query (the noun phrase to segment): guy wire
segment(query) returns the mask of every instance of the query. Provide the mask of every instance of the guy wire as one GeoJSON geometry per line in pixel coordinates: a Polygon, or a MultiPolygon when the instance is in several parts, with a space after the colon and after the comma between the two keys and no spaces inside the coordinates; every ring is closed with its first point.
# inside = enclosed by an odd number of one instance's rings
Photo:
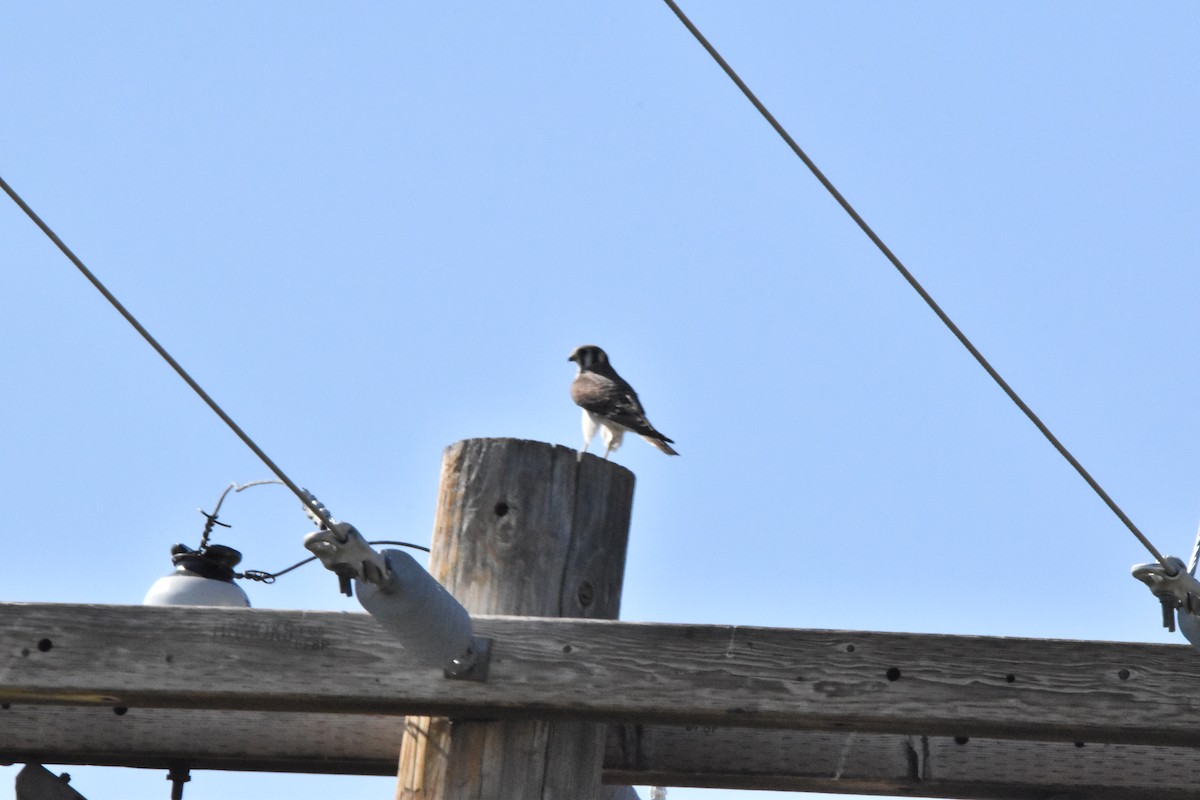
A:
{"type": "Polygon", "coordinates": [[[1078,473],[1160,564],[1172,575],[1174,570],[1149,540],[1099,484],[1000,375],[875,232],[870,227],[732,68],[673,0],[663,0],[666,4],[785,142],[854,221],[1006,394],[1078,473]]]}
{"type": "Polygon", "coordinates": [[[259,458],[278,478],[289,489],[332,530],[332,521],[327,511],[291,480],[273,461],[208,394],[102,283],[1,176],[0,186],[24,212],[113,306],[196,393],[259,458]]]}

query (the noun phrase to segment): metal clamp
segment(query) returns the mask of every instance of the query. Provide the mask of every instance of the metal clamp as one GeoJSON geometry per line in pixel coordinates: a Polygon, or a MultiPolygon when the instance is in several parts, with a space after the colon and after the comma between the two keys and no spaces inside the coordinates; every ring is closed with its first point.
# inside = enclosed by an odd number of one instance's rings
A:
{"type": "Polygon", "coordinates": [[[1160,563],[1154,562],[1133,566],[1132,575],[1147,586],[1162,604],[1163,626],[1173,632],[1176,628],[1176,612],[1178,611],[1178,624],[1182,634],[1200,651],[1200,583],[1180,558],[1169,556],[1165,560],[1173,572],[1160,563]]]}
{"type": "Polygon", "coordinates": [[[389,593],[395,589],[394,577],[390,572],[386,559],[369,545],[363,536],[351,524],[344,522],[334,522],[332,529],[317,530],[305,537],[304,546],[318,558],[324,566],[338,575],[343,594],[350,596],[350,580],[356,580],[374,585],[381,591],[389,593]]]}

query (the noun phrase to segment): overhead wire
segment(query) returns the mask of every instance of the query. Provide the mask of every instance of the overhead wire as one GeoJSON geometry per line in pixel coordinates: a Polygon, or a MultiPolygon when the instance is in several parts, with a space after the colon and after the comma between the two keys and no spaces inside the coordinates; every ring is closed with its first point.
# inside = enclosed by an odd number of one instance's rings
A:
{"type": "Polygon", "coordinates": [[[894,253],[873,230],[709,41],[673,0],[663,0],[668,7],[734,83],[795,154],[853,220],[1011,400],[1018,407],[1158,562],[1173,575],[1174,570],[1150,541],[1075,457],[1052,432],[988,361],[894,253]]]}
{"type": "MultiPolygon", "coordinates": [[[[318,556],[311,556],[277,572],[269,572],[258,570],[249,570],[235,576],[245,579],[262,582],[269,584],[274,583],[275,579],[316,560],[318,556]]],[[[395,545],[430,553],[430,548],[425,546],[401,541],[387,540],[375,540],[366,543],[370,545],[395,545]]]]}
{"type": "Polygon", "coordinates": [[[1,176],[0,186],[24,212],[129,323],[175,371],[228,427],[248,446],[282,483],[298,497],[306,508],[310,508],[326,526],[332,529],[333,522],[325,508],[319,505],[312,496],[297,486],[215,401],[125,307],[1,176]]]}

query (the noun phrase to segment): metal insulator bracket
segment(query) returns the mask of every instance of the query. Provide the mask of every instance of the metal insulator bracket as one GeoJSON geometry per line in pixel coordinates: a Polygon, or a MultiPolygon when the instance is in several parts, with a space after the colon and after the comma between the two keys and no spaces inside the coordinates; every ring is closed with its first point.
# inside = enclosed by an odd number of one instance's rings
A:
{"type": "Polygon", "coordinates": [[[353,526],[345,522],[334,522],[332,530],[326,529],[314,532],[305,537],[304,546],[317,557],[326,568],[334,572],[338,577],[344,594],[350,595],[348,589],[351,580],[356,580],[374,585],[382,591],[389,592],[395,589],[387,562],[381,554],[373,549],[353,526]]]}
{"type": "Polygon", "coordinates": [[[461,604],[406,552],[392,549],[376,552],[353,526],[343,522],[334,522],[332,528],[311,532],[303,544],[348,587],[353,581],[359,603],[419,661],[442,670],[445,678],[485,682],[490,661],[492,640],[473,635],[471,616],[461,604]]]}
{"type": "Polygon", "coordinates": [[[1171,569],[1157,562],[1135,565],[1132,570],[1132,576],[1144,583],[1162,604],[1163,626],[1173,632],[1176,626],[1176,617],[1181,631],[1196,649],[1200,650],[1200,582],[1190,573],[1182,560],[1170,555],[1165,560],[1171,569]]]}

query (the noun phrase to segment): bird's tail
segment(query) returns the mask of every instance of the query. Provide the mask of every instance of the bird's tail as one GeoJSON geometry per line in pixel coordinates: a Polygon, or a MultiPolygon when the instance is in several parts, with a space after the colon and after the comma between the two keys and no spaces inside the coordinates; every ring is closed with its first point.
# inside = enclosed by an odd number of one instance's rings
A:
{"type": "Polygon", "coordinates": [[[641,434],[642,438],[665,454],[676,456],[680,454],[669,445],[671,441],[665,437],[659,438],[653,437],[649,435],[641,434]]]}

